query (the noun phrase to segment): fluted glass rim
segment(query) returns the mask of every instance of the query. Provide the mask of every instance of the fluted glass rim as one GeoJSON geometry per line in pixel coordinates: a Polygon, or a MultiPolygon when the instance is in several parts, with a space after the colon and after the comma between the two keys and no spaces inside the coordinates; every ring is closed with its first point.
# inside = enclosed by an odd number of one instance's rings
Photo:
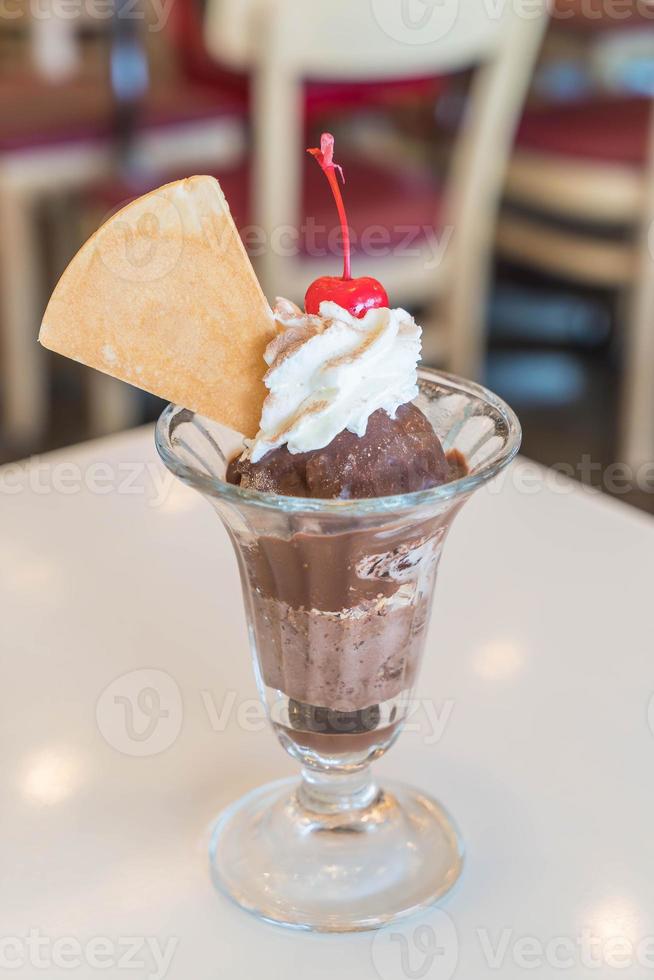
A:
{"type": "Polygon", "coordinates": [[[430,489],[389,496],[355,499],[325,499],[284,496],[236,486],[191,466],[177,454],[171,441],[171,424],[179,413],[184,412],[184,421],[189,423],[204,417],[174,404],[167,405],[157,421],[155,431],[155,444],[163,463],[178,478],[207,496],[237,505],[248,505],[286,513],[315,513],[354,517],[381,514],[448,502],[467,496],[493,478],[511,462],[517,454],[521,445],[522,431],[516,414],[505,401],[484,386],[448,373],[421,366],[418,370],[418,378],[448,389],[451,394],[465,394],[485,402],[503,417],[507,431],[504,445],[478,468],[475,472],[430,489]]]}

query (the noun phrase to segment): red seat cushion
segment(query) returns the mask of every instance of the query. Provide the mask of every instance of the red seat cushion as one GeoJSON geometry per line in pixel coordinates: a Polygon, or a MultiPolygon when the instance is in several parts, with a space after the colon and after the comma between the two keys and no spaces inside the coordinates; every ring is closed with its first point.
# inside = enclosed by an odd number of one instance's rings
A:
{"type": "MultiPolygon", "coordinates": [[[[352,253],[366,259],[364,254],[369,248],[374,262],[377,246],[382,253],[386,242],[391,250],[406,243],[408,234],[412,235],[412,244],[426,235],[425,228],[433,229],[442,211],[442,188],[430,172],[382,168],[366,161],[342,158],[341,162],[346,176],[344,195],[352,236],[352,253]]],[[[308,157],[305,172],[302,212],[306,228],[303,249],[311,254],[316,246],[319,254],[330,245],[340,251],[340,243],[335,231],[338,227],[338,218],[332,195],[324,175],[316,163],[308,157]]]]}
{"type": "Polygon", "coordinates": [[[651,101],[647,99],[629,98],[536,108],[526,111],[519,127],[516,142],[519,148],[555,156],[574,157],[582,159],[642,166],[647,158],[648,131],[651,101]]]}
{"type": "MultiPolygon", "coordinates": [[[[443,76],[411,79],[389,80],[382,82],[352,82],[308,81],[305,86],[305,117],[312,120],[327,112],[336,112],[357,108],[390,106],[413,100],[426,99],[436,100],[446,86],[446,80],[443,76]]],[[[250,102],[250,81],[247,75],[228,70],[206,58],[189,56],[183,63],[188,78],[219,89],[237,99],[244,107],[250,102]]]]}
{"type": "MultiPolygon", "coordinates": [[[[372,248],[369,254],[372,262],[376,256],[375,248],[386,252],[403,245],[407,248],[414,247],[438,221],[442,208],[442,190],[432,175],[386,170],[364,162],[342,159],[347,178],[346,204],[352,232],[353,253],[360,255],[363,275],[367,239],[372,248]],[[363,250],[360,243],[364,235],[363,250]]],[[[326,180],[317,164],[307,156],[302,208],[301,248],[304,254],[316,257],[340,252],[337,212],[326,180]]],[[[137,186],[115,181],[96,188],[91,196],[93,204],[109,214],[138,195],[184,175],[167,173],[158,175],[149,182],[137,186]]],[[[249,206],[249,173],[243,168],[217,174],[237,225],[243,231],[253,222],[249,206]]]]}
{"type": "MultiPolygon", "coordinates": [[[[78,141],[110,139],[114,128],[115,106],[109,86],[84,83],[68,83],[56,86],[46,86],[33,78],[24,78],[17,82],[0,82],[0,153],[78,141]]],[[[137,125],[144,130],[227,116],[247,117],[247,101],[243,96],[219,85],[215,76],[211,81],[174,81],[153,88],[145,98],[137,125]]],[[[424,79],[410,82],[389,83],[388,87],[369,84],[310,84],[307,90],[307,112],[310,117],[338,109],[374,104],[388,104],[429,92],[434,97],[442,88],[443,80],[424,79]]]]}
{"type": "Polygon", "coordinates": [[[444,77],[426,77],[411,79],[389,80],[382,82],[362,82],[350,83],[328,82],[308,82],[306,88],[306,113],[310,119],[324,112],[361,107],[395,105],[402,102],[420,99],[431,99],[435,101],[445,88],[448,80],[444,77]]]}
{"type": "MultiPolygon", "coordinates": [[[[42,82],[23,80],[19,83],[0,82],[0,152],[15,151],[76,141],[109,139],[114,131],[115,104],[108,86],[73,83],[46,88],[42,82]]],[[[144,100],[137,123],[137,128],[148,130],[190,122],[228,116],[244,116],[245,112],[239,101],[206,86],[183,84],[175,80],[169,84],[153,88],[144,100]]]]}

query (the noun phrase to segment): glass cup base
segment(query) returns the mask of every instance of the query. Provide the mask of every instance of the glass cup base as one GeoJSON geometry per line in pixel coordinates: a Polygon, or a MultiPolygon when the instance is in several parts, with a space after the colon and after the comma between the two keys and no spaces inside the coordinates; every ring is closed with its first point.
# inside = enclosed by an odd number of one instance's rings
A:
{"type": "Polygon", "coordinates": [[[299,929],[335,933],[375,929],[430,906],[449,891],[462,873],[463,857],[458,835],[448,815],[436,801],[409,787],[389,781],[364,807],[335,812],[315,812],[305,807],[298,779],[286,779],[257,788],[223,812],[215,824],[210,849],[212,876],[216,887],[239,905],[265,921],[299,929]]]}

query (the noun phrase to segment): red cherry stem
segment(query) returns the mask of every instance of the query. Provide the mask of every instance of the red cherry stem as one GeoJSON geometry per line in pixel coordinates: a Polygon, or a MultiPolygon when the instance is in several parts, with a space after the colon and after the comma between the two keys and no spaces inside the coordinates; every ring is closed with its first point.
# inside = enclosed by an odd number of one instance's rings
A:
{"type": "Polygon", "coordinates": [[[343,262],[343,280],[351,280],[351,248],[349,227],[345,208],[334,167],[325,170],[326,175],[332,190],[336,204],[343,237],[343,249],[344,253],[343,262]]]}
{"type": "Polygon", "coordinates": [[[321,135],[321,148],[310,148],[306,151],[314,156],[328,179],[335,201],[342,231],[344,256],[343,273],[343,280],[351,280],[351,249],[350,234],[346,211],[336,173],[337,169],[344,184],[345,180],[341,167],[333,162],[334,138],[329,132],[321,135]]]}

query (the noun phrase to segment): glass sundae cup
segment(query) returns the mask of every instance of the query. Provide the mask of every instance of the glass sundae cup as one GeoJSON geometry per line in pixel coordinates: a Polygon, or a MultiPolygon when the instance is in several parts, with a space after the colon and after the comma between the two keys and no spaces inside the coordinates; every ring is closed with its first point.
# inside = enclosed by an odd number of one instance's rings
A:
{"type": "Polygon", "coordinates": [[[339,932],[375,928],[429,905],[453,887],[462,869],[462,849],[452,822],[439,804],[421,792],[395,782],[377,786],[369,765],[387,751],[401,731],[425,645],[436,574],[445,537],[463,502],[511,461],[520,446],[520,426],[512,410],[495,395],[475,384],[422,368],[416,404],[428,418],[454,464],[453,481],[428,490],[404,495],[352,500],[315,500],[246,490],[225,481],[228,462],[243,448],[234,433],[185,409],[170,405],[157,425],[157,446],[164,463],[178,477],[201,492],[216,509],[235,548],[241,577],[257,684],[271,723],[284,749],[301,764],[301,779],[268,784],[236,802],[216,820],[210,857],[215,884],[244,908],[269,921],[306,929],[339,932]],[[456,472],[456,460],[463,456],[468,467],[456,472]]]}

